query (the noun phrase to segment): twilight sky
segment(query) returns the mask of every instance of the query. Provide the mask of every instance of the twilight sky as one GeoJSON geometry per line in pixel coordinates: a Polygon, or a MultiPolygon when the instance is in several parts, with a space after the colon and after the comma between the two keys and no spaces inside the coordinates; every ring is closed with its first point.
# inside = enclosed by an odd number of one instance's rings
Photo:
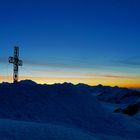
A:
{"type": "Polygon", "coordinates": [[[0,81],[12,81],[12,65],[8,63],[7,58],[13,54],[13,47],[17,44],[20,48],[20,56],[24,62],[24,66],[20,70],[20,79],[31,79],[39,83],[59,83],[63,82],[84,83],[92,85],[100,84],[113,86],[117,85],[123,87],[140,87],[140,0],[11,0],[1,0],[0,3],[0,81]]]}

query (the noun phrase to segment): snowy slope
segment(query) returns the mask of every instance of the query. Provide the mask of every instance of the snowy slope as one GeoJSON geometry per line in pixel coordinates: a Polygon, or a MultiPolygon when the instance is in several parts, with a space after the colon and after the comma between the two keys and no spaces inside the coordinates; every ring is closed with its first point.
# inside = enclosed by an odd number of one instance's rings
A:
{"type": "Polygon", "coordinates": [[[70,126],[63,126],[51,124],[45,124],[28,122],[16,121],[10,120],[6,120],[0,119],[0,139],[3,140],[133,140],[138,140],[138,138],[133,137],[129,137],[129,136],[125,138],[123,135],[116,135],[94,132],[96,133],[88,133],[76,128],[74,128],[70,126]]]}
{"type": "Polygon", "coordinates": [[[0,120],[0,139],[3,140],[99,140],[99,139],[93,136],[91,136],[78,129],[63,126],[48,124],[43,124],[27,122],[18,121],[6,120],[0,120]]]}
{"type": "MultiPolygon", "coordinates": [[[[60,137],[65,137],[65,139],[71,139],[66,136],[69,135],[72,137],[77,132],[78,136],[72,139],[80,139],[85,137],[94,139],[109,140],[119,139],[126,140],[124,139],[132,140],[136,140],[140,139],[140,125],[135,119],[108,111],[97,99],[96,96],[93,96],[94,91],[97,91],[94,93],[98,93],[99,87],[92,87],[85,85],[80,84],[78,85],[73,85],[69,83],[50,85],[39,85],[31,81],[23,81],[16,84],[10,84],[6,83],[0,84],[0,119],[1,117],[0,126],[1,137],[3,134],[8,135],[16,138],[16,134],[9,134],[16,130],[19,135],[25,139],[23,133],[28,132],[33,133],[30,137],[34,137],[37,131],[33,129],[37,127],[38,133],[38,138],[41,135],[48,138],[52,136],[45,135],[52,126],[55,128],[54,132],[59,133],[67,133],[67,135],[60,135],[60,137]],[[9,119],[4,121],[1,119],[9,119]],[[6,133],[2,131],[6,129],[6,133]],[[16,128],[13,127],[16,126],[16,128]]],[[[100,92],[101,91],[103,87],[100,87],[100,92]]]]}
{"type": "Polygon", "coordinates": [[[128,104],[136,102],[139,98],[140,100],[140,92],[133,90],[128,89],[126,88],[110,87],[103,87],[102,89],[102,93],[98,95],[98,99],[104,101],[115,103],[119,103],[128,104]]]}

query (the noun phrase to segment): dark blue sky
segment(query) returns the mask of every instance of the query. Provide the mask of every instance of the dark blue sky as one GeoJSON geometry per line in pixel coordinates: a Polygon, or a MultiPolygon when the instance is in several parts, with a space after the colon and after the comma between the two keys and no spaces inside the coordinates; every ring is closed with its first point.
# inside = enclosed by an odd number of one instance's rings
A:
{"type": "MultiPolygon", "coordinates": [[[[94,78],[105,76],[130,76],[129,78],[140,77],[139,71],[140,71],[140,0],[49,0],[21,0],[23,1],[15,0],[4,0],[0,2],[0,47],[1,45],[0,57],[2,62],[6,61],[8,56],[12,53],[14,45],[19,45],[21,50],[21,56],[24,60],[24,66],[22,70],[22,74],[24,77],[28,73],[24,71],[24,67],[32,73],[36,70],[35,77],[45,76],[46,77],[60,77],[66,78],[68,77],[75,78],[79,72],[78,78],[84,77],[85,78],[94,78]],[[92,76],[94,72],[95,76],[92,76]]],[[[3,71],[0,75],[6,75],[3,71]]],[[[106,82],[102,84],[110,84],[106,82]]],[[[5,63],[0,65],[5,66],[5,63]]],[[[92,82],[85,82],[90,84],[92,82]]],[[[29,76],[33,76],[30,73],[29,76]]],[[[135,79],[131,79],[132,82],[135,79]]],[[[99,82],[93,82],[94,84],[99,82]]],[[[77,80],[76,82],[81,82],[77,80]]]]}

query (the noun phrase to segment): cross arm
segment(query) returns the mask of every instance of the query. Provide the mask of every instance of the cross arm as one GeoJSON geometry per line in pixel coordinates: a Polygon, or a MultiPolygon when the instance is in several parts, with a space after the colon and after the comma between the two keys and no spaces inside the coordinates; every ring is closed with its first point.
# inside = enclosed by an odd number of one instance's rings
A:
{"type": "Polygon", "coordinates": [[[22,66],[23,65],[23,61],[21,60],[19,60],[18,63],[19,66],[22,66]]]}
{"type": "Polygon", "coordinates": [[[14,58],[13,57],[9,57],[9,63],[14,63],[14,58]]]}

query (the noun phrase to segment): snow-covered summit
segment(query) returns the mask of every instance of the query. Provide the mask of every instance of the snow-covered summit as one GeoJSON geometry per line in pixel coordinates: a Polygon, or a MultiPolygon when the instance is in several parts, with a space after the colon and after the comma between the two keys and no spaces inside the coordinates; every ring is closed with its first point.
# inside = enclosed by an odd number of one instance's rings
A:
{"type": "MultiPolygon", "coordinates": [[[[26,80],[15,84],[0,84],[0,119],[16,120],[18,125],[20,121],[23,122],[28,122],[35,123],[32,125],[36,125],[36,123],[43,124],[47,125],[48,124],[60,126],[64,129],[64,127],[71,128],[75,131],[80,134],[79,130],[94,136],[100,139],[121,139],[136,140],[140,138],[140,134],[137,132],[140,130],[140,126],[136,123],[135,119],[124,116],[123,115],[108,111],[101,103],[97,98],[101,96],[105,96],[104,100],[106,99],[105,95],[107,96],[112,94],[117,96],[117,92],[121,90],[120,88],[116,88],[100,86],[96,86],[94,87],[82,84],[74,85],[69,83],[48,85],[43,85],[35,83],[31,81],[26,80]],[[94,94],[98,96],[97,97],[92,95],[94,94]]],[[[122,91],[128,91],[123,89],[122,91]]],[[[47,127],[48,130],[48,126],[44,126],[47,127]]],[[[24,125],[24,123],[21,124],[24,125]]]]}

